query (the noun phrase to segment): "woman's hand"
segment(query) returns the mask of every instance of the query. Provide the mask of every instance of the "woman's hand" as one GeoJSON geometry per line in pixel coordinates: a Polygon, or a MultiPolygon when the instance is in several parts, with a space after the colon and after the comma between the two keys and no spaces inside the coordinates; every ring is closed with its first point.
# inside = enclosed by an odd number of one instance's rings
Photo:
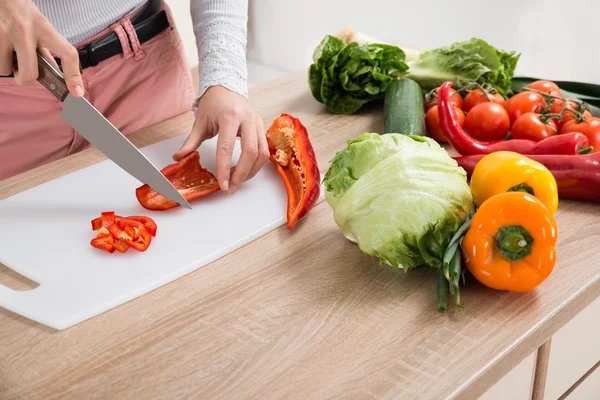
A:
{"type": "Polygon", "coordinates": [[[243,182],[255,176],[269,158],[269,151],[262,119],[253,109],[246,98],[221,86],[213,86],[208,89],[199,100],[196,119],[191,132],[179,151],[172,157],[177,161],[198,148],[202,142],[213,137],[218,134],[216,159],[217,165],[217,178],[221,189],[233,194],[238,186],[243,182]],[[231,159],[237,135],[241,137],[242,152],[236,166],[231,175],[231,159]]]}
{"type": "Polygon", "coordinates": [[[0,0],[0,76],[8,76],[14,72],[16,83],[20,85],[29,85],[36,82],[38,75],[38,64],[36,51],[39,47],[41,53],[50,61],[54,62],[51,52],[60,58],[66,83],[72,95],[78,97],[83,96],[84,90],[79,65],[79,55],[75,48],[55,30],[51,23],[40,12],[31,0],[0,0]],[[18,69],[13,69],[13,51],[17,53],[18,69]]]}

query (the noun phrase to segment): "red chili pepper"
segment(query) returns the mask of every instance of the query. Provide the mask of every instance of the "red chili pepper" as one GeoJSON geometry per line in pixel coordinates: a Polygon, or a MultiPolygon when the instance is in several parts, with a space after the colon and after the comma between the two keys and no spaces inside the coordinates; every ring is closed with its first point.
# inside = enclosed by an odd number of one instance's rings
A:
{"type": "MultiPolygon", "coordinates": [[[[196,150],[176,163],[171,164],[161,170],[163,174],[183,196],[188,201],[220,190],[218,182],[214,175],[200,165],[199,153],[196,150]]],[[[147,184],[136,189],[136,196],[141,205],[145,208],[151,210],[162,211],[174,208],[180,206],[179,204],[166,198],[150,188],[147,184]]]]}
{"type": "Polygon", "coordinates": [[[286,114],[282,114],[273,123],[266,133],[270,152],[270,159],[275,166],[284,183],[288,197],[287,212],[287,229],[291,230],[298,221],[305,216],[310,209],[315,205],[320,193],[320,174],[315,154],[306,129],[298,119],[286,114]]]}
{"type": "Polygon", "coordinates": [[[498,151],[511,151],[526,155],[531,154],[558,154],[573,155],[590,152],[589,139],[581,133],[575,133],[568,136],[564,134],[551,136],[538,142],[522,139],[502,140],[486,142],[479,141],[473,138],[464,131],[460,125],[457,115],[450,102],[450,89],[452,82],[448,81],[441,85],[438,98],[438,109],[440,126],[448,141],[460,154],[467,156],[479,154],[487,154],[498,151]]]}
{"type": "MultiPolygon", "coordinates": [[[[555,178],[557,182],[559,197],[570,199],[600,202],[600,153],[592,153],[584,155],[526,155],[527,157],[539,162],[549,169],[555,178]]],[[[457,157],[453,157],[458,163],[467,173],[470,177],[478,161],[485,155],[476,155],[457,157]]]]}

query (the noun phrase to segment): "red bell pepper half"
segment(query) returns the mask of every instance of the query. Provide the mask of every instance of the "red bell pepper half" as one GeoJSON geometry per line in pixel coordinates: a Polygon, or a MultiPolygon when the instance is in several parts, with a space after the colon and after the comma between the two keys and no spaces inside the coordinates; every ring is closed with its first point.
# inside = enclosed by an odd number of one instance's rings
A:
{"type": "MultiPolygon", "coordinates": [[[[214,175],[200,165],[199,153],[196,150],[176,163],[171,164],[161,170],[163,174],[183,196],[188,201],[220,190],[218,182],[214,175]]],[[[158,211],[162,211],[174,208],[179,206],[179,204],[170,200],[153,190],[146,184],[136,189],[136,196],[141,205],[146,209],[158,211]]]]}
{"type": "Polygon", "coordinates": [[[315,154],[306,129],[298,119],[286,114],[282,114],[273,123],[266,133],[270,154],[270,159],[275,166],[285,185],[288,197],[287,214],[287,229],[291,230],[298,221],[315,205],[320,193],[320,174],[315,154]]]}

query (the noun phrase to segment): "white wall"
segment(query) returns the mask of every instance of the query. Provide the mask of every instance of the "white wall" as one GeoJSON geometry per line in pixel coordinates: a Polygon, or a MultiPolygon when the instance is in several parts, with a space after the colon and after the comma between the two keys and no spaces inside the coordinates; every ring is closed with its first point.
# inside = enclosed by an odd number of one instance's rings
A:
{"type": "Polygon", "coordinates": [[[394,41],[417,48],[426,49],[448,44],[475,36],[486,40],[496,47],[523,52],[518,68],[519,74],[530,74],[556,79],[577,79],[600,83],[600,48],[597,44],[597,29],[600,12],[600,0],[581,0],[568,7],[566,2],[558,0],[507,0],[501,1],[479,0],[431,0],[427,1],[393,0],[310,0],[299,1],[280,0],[250,0],[251,13],[253,31],[250,36],[249,56],[269,64],[289,70],[307,67],[314,49],[326,33],[336,33],[342,28],[348,25],[373,37],[394,41]]]}
{"type": "Polygon", "coordinates": [[[184,45],[191,67],[197,66],[198,62],[197,50],[190,12],[190,0],[165,0],[171,10],[184,45]]]}
{"type": "MultiPolygon", "coordinates": [[[[249,0],[249,31],[248,56],[249,60],[284,71],[290,71],[305,68],[310,64],[312,53],[326,32],[334,34],[346,26],[350,26],[371,36],[421,49],[432,48],[467,39],[474,36],[482,38],[499,48],[523,53],[517,68],[517,74],[538,76],[553,79],[578,80],[600,83],[600,47],[597,43],[597,29],[600,12],[600,0],[580,0],[569,7],[564,0],[506,0],[502,1],[480,0],[420,0],[249,0]]],[[[188,0],[166,0],[172,9],[192,66],[197,64],[196,45],[191,23],[188,0]]]]}

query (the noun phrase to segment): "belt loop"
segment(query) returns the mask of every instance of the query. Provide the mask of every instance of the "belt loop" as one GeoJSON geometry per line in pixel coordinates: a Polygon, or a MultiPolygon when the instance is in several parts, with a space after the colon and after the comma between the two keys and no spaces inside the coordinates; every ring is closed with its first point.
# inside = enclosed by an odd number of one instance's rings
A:
{"type": "Polygon", "coordinates": [[[134,58],[136,61],[140,60],[145,57],[145,53],[143,51],[138,37],[134,27],[129,19],[123,20],[123,26],[129,37],[129,40],[134,54],[134,58]]]}
{"type": "Polygon", "coordinates": [[[122,25],[117,22],[110,27],[115,32],[119,39],[123,50],[123,58],[126,59],[130,58],[134,54],[131,49],[127,35],[122,25]]]}

